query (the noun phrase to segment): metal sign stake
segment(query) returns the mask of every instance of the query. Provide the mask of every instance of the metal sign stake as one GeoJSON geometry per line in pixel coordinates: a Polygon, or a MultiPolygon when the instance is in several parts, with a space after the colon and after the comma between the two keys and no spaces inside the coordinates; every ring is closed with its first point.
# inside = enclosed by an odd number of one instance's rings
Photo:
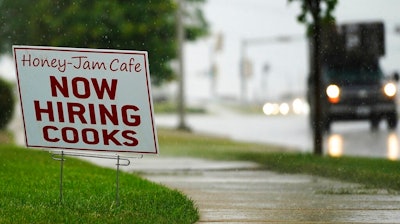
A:
{"type": "MultiPolygon", "coordinates": [[[[63,164],[64,166],[65,155],[80,157],[88,157],[106,159],[115,159],[117,160],[116,167],[116,205],[118,208],[120,204],[119,191],[119,174],[120,166],[129,166],[130,164],[130,159],[126,157],[120,157],[120,155],[96,155],[92,154],[76,153],[69,153],[71,152],[66,153],[63,151],[59,152],[50,152],[53,159],[57,161],[60,161],[60,205],[63,201],[63,164]],[[122,164],[121,161],[125,161],[122,164]],[[59,156],[61,157],[56,157],[59,156]]],[[[130,157],[133,158],[141,158],[144,156],[142,155],[138,157],[130,157]]]]}
{"type": "Polygon", "coordinates": [[[119,198],[119,171],[120,161],[120,157],[118,154],[117,158],[117,162],[116,167],[117,165],[116,176],[116,205],[118,208],[120,203],[119,198]]]}
{"type": "Polygon", "coordinates": [[[52,156],[51,154],[53,160],[60,161],[60,172],[59,189],[59,195],[60,199],[59,201],[61,205],[63,201],[63,167],[65,158],[64,157],[64,151],[60,151],[62,152],[60,154],[56,154],[52,153],[52,156]],[[59,158],[55,156],[57,155],[61,155],[61,157],[59,158]]]}
{"type": "Polygon", "coordinates": [[[60,204],[62,204],[63,200],[63,173],[64,157],[64,153],[65,152],[61,151],[60,169],[60,204]]]}

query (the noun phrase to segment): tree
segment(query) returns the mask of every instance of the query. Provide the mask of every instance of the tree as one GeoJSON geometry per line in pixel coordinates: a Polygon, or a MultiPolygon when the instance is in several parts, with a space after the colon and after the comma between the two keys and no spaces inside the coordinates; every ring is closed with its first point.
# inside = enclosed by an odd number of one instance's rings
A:
{"type": "MultiPolygon", "coordinates": [[[[313,57],[309,59],[312,60],[311,77],[315,84],[313,96],[314,96],[315,104],[314,110],[315,115],[312,122],[314,126],[314,154],[319,155],[323,155],[323,150],[322,146],[323,142],[323,125],[321,105],[323,95],[321,85],[321,24],[334,22],[334,18],[332,14],[337,4],[338,0],[299,0],[301,3],[302,11],[297,18],[299,22],[306,24],[308,30],[307,34],[311,40],[313,46],[312,51],[313,57]],[[321,2],[325,6],[321,8],[321,2]]],[[[290,3],[295,0],[289,0],[290,3]]]]}
{"type": "MultiPolygon", "coordinates": [[[[157,84],[173,79],[174,76],[170,61],[176,58],[177,47],[176,36],[176,16],[177,4],[175,0],[132,1],[117,0],[113,1],[105,0],[40,0],[36,1],[22,0],[1,0],[0,5],[0,46],[3,51],[10,52],[12,44],[29,45],[41,45],[75,47],[145,50],[149,52],[149,59],[151,63],[152,81],[157,84]]],[[[199,7],[205,0],[188,0],[190,7],[183,17],[187,22],[185,27],[186,31],[186,40],[193,40],[207,34],[208,26],[199,7]]]]}
{"type": "Polygon", "coordinates": [[[4,79],[0,77],[0,130],[4,130],[12,119],[14,112],[15,99],[14,94],[13,85],[4,79]]]}

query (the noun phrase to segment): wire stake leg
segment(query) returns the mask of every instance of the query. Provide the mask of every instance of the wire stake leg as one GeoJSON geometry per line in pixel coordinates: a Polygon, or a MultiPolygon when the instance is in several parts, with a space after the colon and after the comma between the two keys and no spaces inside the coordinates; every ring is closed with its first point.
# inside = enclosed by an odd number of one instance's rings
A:
{"type": "Polygon", "coordinates": [[[64,157],[64,153],[65,152],[61,151],[60,167],[60,204],[62,204],[63,200],[63,171],[64,157]]]}
{"type": "MultiPolygon", "coordinates": [[[[73,153],[61,151],[62,152],[51,152],[51,157],[52,155],[53,160],[60,161],[60,188],[59,186],[60,194],[60,204],[63,203],[63,168],[65,157],[66,155],[70,156],[83,157],[88,157],[106,159],[117,159],[117,163],[116,164],[117,168],[116,171],[116,205],[118,208],[120,204],[119,191],[119,178],[120,166],[128,166],[130,165],[130,161],[128,157],[122,157],[121,159],[120,155],[113,156],[107,155],[99,155],[79,153],[73,153]]],[[[137,158],[141,158],[144,156],[142,155],[139,157],[135,157],[137,158]]]]}
{"type": "Polygon", "coordinates": [[[118,208],[120,203],[119,200],[119,171],[120,161],[120,157],[121,156],[117,155],[117,162],[116,167],[117,165],[116,178],[116,205],[118,208]]]}

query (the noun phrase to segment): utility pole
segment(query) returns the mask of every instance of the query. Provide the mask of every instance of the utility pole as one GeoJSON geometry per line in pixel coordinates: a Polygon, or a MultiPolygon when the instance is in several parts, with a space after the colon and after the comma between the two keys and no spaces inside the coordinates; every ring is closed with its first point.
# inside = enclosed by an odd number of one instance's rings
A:
{"type": "Polygon", "coordinates": [[[180,130],[189,130],[189,128],[186,124],[186,113],[185,96],[184,67],[184,40],[185,36],[183,20],[184,0],[177,0],[177,7],[178,5],[177,14],[177,37],[178,45],[177,49],[178,63],[178,76],[179,80],[178,85],[178,111],[179,123],[177,128],[180,130]]]}
{"type": "Polygon", "coordinates": [[[223,41],[223,37],[221,33],[218,33],[210,38],[210,65],[209,71],[210,83],[211,96],[213,100],[217,99],[217,90],[216,92],[217,84],[218,68],[218,64],[216,61],[216,56],[222,49],[223,41]],[[213,39],[215,39],[215,42],[213,42],[213,39]]]}
{"type": "Polygon", "coordinates": [[[247,48],[251,46],[263,45],[277,43],[286,43],[297,40],[304,39],[304,37],[299,35],[285,35],[283,36],[277,36],[257,38],[252,38],[244,39],[241,41],[240,52],[240,92],[241,102],[244,104],[248,103],[247,102],[247,80],[250,75],[251,71],[250,64],[247,57],[247,48]]]}
{"type": "Polygon", "coordinates": [[[240,92],[241,99],[240,99],[242,104],[246,104],[247,102],[247,82],[248,74],[245,73],[247,73],[246,62],[247,59],[246,56],[247,40],[242,40],[241,44],[240,53],[241,57],[240,62],[240,88],[241,94],[240,92]]]}

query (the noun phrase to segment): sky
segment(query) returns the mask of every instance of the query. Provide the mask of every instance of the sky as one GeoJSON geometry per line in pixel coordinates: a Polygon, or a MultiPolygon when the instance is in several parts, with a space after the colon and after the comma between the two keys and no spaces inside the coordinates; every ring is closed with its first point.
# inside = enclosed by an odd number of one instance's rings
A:
{"type": "MultiPolygon", "coordinates": [[[[308,70],[308,52],[305,37],[304,39],[305,26],[296,22],[296,17],[300,12],[300,5],[298,1],[290,3],[286,0],[276,0],[272,1],[260,0],[207,0],[202,9],[206,18],[209,22],[211,30],[211,36],[197,41],[185,44],[185,90],[189,102],[219,98],[240,99],[244,95],[246,99],[256,101],[279,100],[285,95],[291,94],[300,96],[304,95],[308,70]],[[246,91],[241,91],[240,72],[241,51],[245,54],[251,65],[252,71],[246,82],[246,91]],[[215,88],[213,87],[209,70],[213,62],[217,68],[215,88]],[[293,41],[287,42],[272,41],[279,36],[294,37],[293,41]],[[256,38],[266,40],[258,43],[249,44],[242,48],[243,41],[250,41],[256,38]],[[222,46],[220,50],[214,50],[218,37],[222,35],[222,46]]],[[[334,14],[338,23],[381,20],[385,22],[386,34],[386,54],[381,60],[382,69],[388,74],[394,71],[400,71],[400,32],[396,33],[395,28],[400,26],[400,0],[340,0],[334,14]]],[[[0,61],[0,75],[15,81],[15,69],[11,59],[2,57],[0,61]]]]}

